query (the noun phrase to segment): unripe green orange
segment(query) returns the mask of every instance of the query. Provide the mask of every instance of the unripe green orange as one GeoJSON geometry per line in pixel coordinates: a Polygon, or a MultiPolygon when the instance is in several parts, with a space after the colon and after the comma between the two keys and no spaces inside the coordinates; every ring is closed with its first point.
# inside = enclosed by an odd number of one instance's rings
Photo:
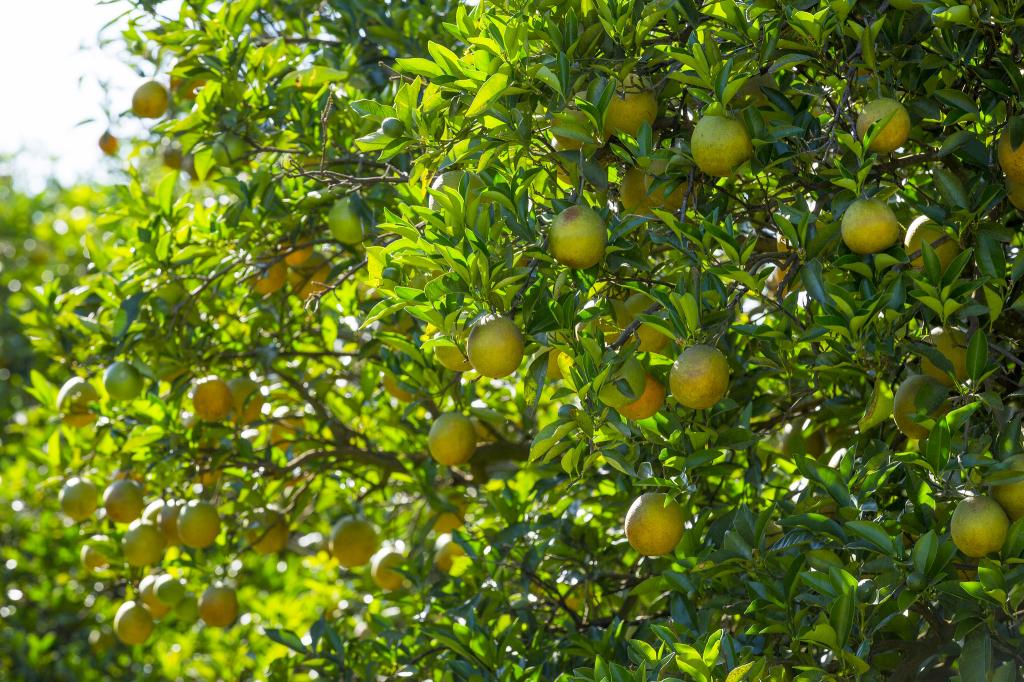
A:
{"type": "Polygon", "coordinates": [[[153,618],[149,611],[141,602],[127,601],[121,605],[116,613],[113,624],[114,632],[121,641],[128,645],[142,644],[148,639],[154,628],[153,618]]]}
{"type": "Polygon", "coordinates": [[[109,519],[117,523],[129,523],[139,518],[145,506],[142,488],[136,482],[129,479],[119,479],[110,484],[103,493],[103,503],[109,519]]]}
{"type": "Polygon", "coordinates": [[[211,503],[200,500],[190,500],[179,512],[177,523],[178,534],[183,545],[193,548],[199,549],[208,547],[214,543],[220,531],[220,518],[216,507],[211,503]]]}
{"type": "Polygon", "coordinates": [[[599,213],[586,206],[577,205],[568,207],[557,215],[549,229],[548,240],[550,253],[555,260],[562,264],[575,269],[587,269],[601,262],[604,256],[607,240],[607,225],[599,213]]]}
{"type": "Polygon", "coordinates": [[[722,116],[709,115],[701,118],[695,126],[692,134],[690,146],[694,161],[700,170],[709,175],[720,177],[732,176],[736,169],[751,158],[753,154],[753,147],[748,133],[742,122],[722,116]]]}
{"type": "Polygon", "coordinates": [[[148,609],[154,619],[160,619],[170,611],[170,606],[159,599],[155,592],[155,587],[158,575],[148,574],[139,582],[139,598],[148,609]]]}
{"type": "Polygon", "coordinates": [[[684,349],[673,364],[670,374],[670,389],[677,401],[685,407],[693,409],[708,409],[725,397],[729,386],[729,369],[728,362],[724,355],[715,348],[707,345],[695,345],[684,349]]]}
{"type": "Polygon", "coordinates": [[[477,437],[472,421],[467,417],[459,413],[450,412],[441,415],[432,423],[428,438],[428,448],[432,457],[441,464],[448,466],[454,466],[467,462],[473,455],[476,448],[477,437]]]}
{"type": "MultiPolygon", "coordinates": [[[[1003,509],[1012,522],[1024,517],[1024,480],[993,486],[992,491],[993,496],[1003,509]]],[[[1024,455],[1015,455],[1007,460],[1008,469],[1015,472],[1024,471],[1024,455]]]]}
{"type": "Polygon", "coordinates": [[[363,230],[362,221],[349,197],[343,197],[334,203],[328,215],[327,221],[331,232],[335,239],[344,244],[349,245],[361,243],[363,239],[363,230]]]}
{"type": "Polygon", "coordinates": [[[87,480],[75,477],[66,481],[59,494],[59,503],[64,514],[76,522],[80,522],[90,517],[96,511],[98,494],[96,487],[87,480]]]}
{"type": "Polygon", "coordinates": [[[870,151],[881,153],[889,153],[904,145],[908,139],[911,125],[910,119],[906,109],[901,103],[889,98],[882,98],[872,101],[865,106],[858,117],[856,125],[858,137],[863,140],[873,124],[888,118],[888,122],[881,129],[877,130],[868,147],[870,151]]]}
{"type": "Polygon", "coordinates": [[[375,527],[368,521],[351,516],[347,516],[338,520],[332,528],[329,540],[330,554],[343,566],[347,568],[353,568],[367,564],[379,547],[379,540],[375,527]]]}
{"type": "Polygon", "coordinates": [[[130,566],[139,567],[158,563],[163,557],[165,546],[164,537],[156,525],[137,519],[129,527],[122,539],[122,550],[125,560],[130,566]]]}
{"type": "Polygon", "coordinates": [[[666,493],[644,493],[633,502],[627,513],[625,521],[625,530],[628,542],[637,551],[646,556],[658,556],[672,553],[682,537],[684,529],[684,520],[682,508],[666,493]]]}
{"type": "Polygon", "coordinates": [[[841,233],[843,241],[852,252],[862,255],[877,253],[890,248],[899,238],[900,227],[897,218],[887,204],[876,199],[859,199],[850,204],[843,216],[841,224],[841,233]]]}
{"type": "Polygon", "coordinates": [[[156,81],[152,80],[144,83],[137,88],[132,97],[132,109],[136,116],[143,118],[159,118],[166,112],[169,104],[169,94],[162,84],[156,81]]]}
{"type": "Polygon", "coordinates": [[[500,316],[489,315],[479,320],[473,327],[469,335],[467,345],[468,357],[475,370],[484,376],[492,378],[502,378],[514,372],[520,366],[524,352],[524,340],[521,331],[510,319],[500,316]]]}
{"type": "Polygon", "coordinates": [[[236,592],[233,588],[221,585],[215,585],[207,588],[200,597],[198,605],[199,616],[208,626],[225,628],[231,626],[238,617],[238,604],[236,592]]]}
{"type": "Polygon", "coordinates": [[[62,417],[65,424],[75,427],[83,427],[95,421],[96,415],[89,410],[89,405],[99,399],[98,391],[83,377],[73,377],[63,384],[57,396],[57,408],[62,417]]]}
{"type": "Polygon", "coordinates": [[[168,606],[173,607],[177,605],[185,596],[185,586],[182,580],[166,573],[157,577],[154,582],[153,589],[153,594],[159,601],[168,606]]]}
{"type": "Polygon", "coordinates": [[[986,496],[976,496],[963,499],[958,504],[951,518],[950,529],[953,542],[962,553],[969,557],[979,558],[1000,550],[1005,542],[1009,526],[1009,519],[997,502],[986,496]]]}
{"type": "Polygon", "coordinates": [[[371,577],[374,583],[381,589],[385,591],[393,591],[401,588],[405,580],[404,576],[394,568],[403,564],[404,560],[401,554],[388,549],[382,549],[371,559],[371,577]]]}
{"type": "Polygon", "coordinates": [[[142,392],[144,385],[143,377],[136,368],[127,362],[117,361],[106,367],[103,378],[103,385],[109,397],[115,400],[131,400],[135,398],[142,392]]]}

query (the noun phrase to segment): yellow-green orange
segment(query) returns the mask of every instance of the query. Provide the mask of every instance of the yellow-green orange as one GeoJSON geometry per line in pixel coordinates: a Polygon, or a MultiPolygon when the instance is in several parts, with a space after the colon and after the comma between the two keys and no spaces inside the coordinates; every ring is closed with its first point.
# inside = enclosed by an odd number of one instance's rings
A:
{"type": "Polygon", "coordinates": [[[64,383],[58,393],[56,402],[58,410],[62,417],[64,423],[70,426],[79,427],[85,426],[95,421],[96,415],[89,410],[89,405],[100,398],[94,386],[82,377],[73,377],[64,383]]]}
{"type": "Polygon", "coordinates": [[[258,512],[249,523],[246,533],[246,538],[251,547],[256,553],[264,555],[278,553],[286,547],[289,536],[289,531],[286,519],[280,512],[274,509],[268,508],[258,512]]]}
{"type": "Polygon", "coordinates": [[[96,511],[98,504],[98,491],[92,483],[84,479],[75,477],[66,481],[59,494],[59,503],[64,514],[74,521],[79,522],[89,518],[96,511]]]}
{"type": "MultiPolygon", "coordinates": [[[[1012,521],[1024,517],[1024,480],[993,486],[992,495],[1012,521]]],[[[1024,455],[1015,455],[1007,460],[1008,470],[1012,472],[1024,472],[1024,455]]]]}
{"type": "Polygon", "coordinates": [[[943,412],[943,405],[934,406],[930,405],[940,395],[945,394],[946,390],[938,381],[928,375],[913,375],[902,382],[893,397],[893,416],[899,430],[909,438],[918,439],[926,438],[930,432],[931,424],[928,420],[924,424],[915,421],[914,417],[930,408],[929,416],[934,418],[943,412]],[[919,408],[918,404],[919,400],[923,401],[919,408]],[[921,396],[922,390],[925,395],[921,396]]]}
{"type": "Polygon", "coordinates": [[[227,383],[232,399],[233,418],[236,423],[243,424],[250,424],[261,420],[264,401],[259,384],[245,374],[231,379],[227,383]]]}
{"type": "Polygon", "coordinates": [[[382,385],[386,392],[401,402],[409,402],[414,398],[414,394],[407,390],[402,386],[391,372],[385,370],[382,380],[382,385]]]}
{"type": "Polygon", "coordinates": [[[966,498],[959,502],[951,518],[950,529],[953,542],[962,553],[969,557],[979,558],[1000,550],[1004,544],[1009,526],[1009,518],[997,502],[986,496],[975,496],[966,498]]]}
{"type": "MultiPolygon", "coordinates": [[[[906,252],[910,255],[922,250],[922,244],[927,243],[933,250],[940,264],[941,270],[945,271],[953,260],[961,253],[961,248],[954,238],[941,228],[926,221],[911,226],[906,235],[904,242],[906,252]],[[943,238],[947,238],[938,245],[933,244],[943,238]]],[[[917,269],[923,268],[924,259],[922,253],[910,261],[911,266],[917,269]]]]}
{"type": "Polygon", "coordinates": [[[92,571],[105,567],[109,565],[109,559],[104,552],[95,546],[91,545],[83,545],[80,552],[80,558],[83,565],[87,570],[92,571]]]}
{"type": "Polygon", "coordinates": [[[628,357],[620,369],[619,378],[613,379],[613,375],[608,377],[598,393],[598,397],[604,404],[617,409],[639,400],[644,389],[646,373],[641,363],[634,357],[628,357]],[[628,387],[628,392],[619,386],[619,382],[624,382],[628,387]]]}
{"type": "MultiPolygon", "coordinates": [[[[957,381],[963,382],[968,378],[966,365],[968,340],[964,332],[954,328],[938,328],[924,338],[925,342],[931,344],[952,366],[954,375],[957,381]]],[[[954,386],[954,382],[947,372],[936,365],[928,357],[922,357],[921,364],[921,372],[933,378],[948,387],[954,386]]]]}
{"type": "Polygon", "coordinates": [[[400,589],[404,582],[404,576],[394,569],[403,563],[403,557],[396,552],[384,549],[377,553],[371,560],[371,577],[374,583],[382,590],[389,591],[400,589]]]}
{"type": "Polygon", "coordinates": [[[155,524],[145,522],[138,518],[129,527],[122,539],[122,550],[125,561],[131,566],[140,567],[157,563],[162,559],[165,547],[165,541],[163,535],[155,524]]]}
{"type": "Polygon", "coordinates": [[[625,518],[625,530],[628,542],[638,552],[647,556],[658,556],[672,553],[682,536],[684,529],[683,511],[677,502],[665,493],[646,493],[639,496],[631,505],[625,518]]]}
{"type": "Polygon", "coordinates": [[[552,257],[560,263],[575,269],[587,269],[599,263],[603,259],[607,242],[607,226],[602,216],[588,206],[576,205],[567,208],[558,214],[551,225],[548,237],[549,247],[552,257]]]}
{"type": "Polygon", "coordinates": [[[140,394],[144,385],[142,376],[136,368],[127,362],[117,361],[108,366],[104,372],[103,379],[104,388],[108,396],[114,400],[132,400],[140,394]]]}
{"type": "Polygon", "coordinates": [[[360,243],[363,239],[362,221],[349,197],[344,197],[334,203],[328,215],[328,226],[335,239],[344,244],[349,245],[360,243]]]}
{"type": "MultiPolygon", "coordinates": [[[[645,294],[635,293],[626,299],[620,306],[613,302],[618,325],[623,329],[629,326],[641,314],[651,307],[653,300],[645,294]]],[[[634,332],[639,342],[638,351],[656,353],[662,350],[668,343],[670,339],[656,328],[647,323],[641,323],[634,332]]]]}
{"type": "Polygon", "coordinates": [[[148,574],[139,582],[139,598],[149,610],[151,615],[156,619],[161,618],[169,612],[170,606],[158,598],[155,592],[155,587],[158,576],[154,574],[148,574]]]}
{"type": "Polygon", "coordinates": [[[888,205],[878,199],[858,199],[849,206],[843,216],[841,223],[841,233],[843,241],[852,252],[862,255],[877,253],[890,248],[899,238],[900,227],[897,218],[888,205]]]}
{"type": "Polygon", "coordinates": [[[129,479],[119,479],[110,484],[103,493],[103,502],[108,518],[117,523],[130,523],[140,516],[145,507],[142,488],[136,482],[129,479]]]}
{"type": "Polygon", "coordinates": [[[452,570],[454,563],[457,558],[467,556],[463,547],[454,541],[451,535],[446,534],[438,537],[435,543],[435,553],[434,562],[438,569],[448,574],[452,570]]]}
{"type": "Polygon", "coordinates": [[[167,111],[169,100],[168,92],[160,82],[151,80],[144,83],[137,88],[132,97],[132,109],[136,116],[143,118],[159,118],[167,111]]]}
{"type": "Polygon", "coordinates": [[[1024,184],[1024,143],[1016,147],[1012,146],[1008,126],[1001,134],[997,147],[997,155],[999,163],[1006,177],[1007,181],[1019,184],[1024,184]]]}
{"type": "Polygon", "coordinates": [[[234,402],[230,388],[225,381],[216,376],[207,376],[196,381],[192,394],[193,408],[195,414],[201,421],[216,422],[222,421],[229,416],[234,402]]]}
{"type": "Polygon", "coordinates": [[[630,74],[621,85],[617,85],[606,112],[604,132],[606,138],[616,134],[623,133],[636,137],[643,124],[653,125],[657,116],[658,102],[654,92],[646,89],[641,79],[635,74],[630,74]]]}
{"type": "Polygon", "coordinates": [[[858,117],[856,125],[858,136],[863,140],[873,124],[888,119],[884,126],[876,131],[868,147],[870,151],[881,153],[889,153],[904,145],[909,136],[911,124],[907,110],[901,103],[889,98],[882,98],[872,101],[865,106],[858,117]]]}
{"type": "Polygon", "coordinates": [[[128,645],[142,644],[148,639],[154,628],[153,618],[149,611],[142,603],[133,601],[126,601],[117,610],[113,623],[114,632],[121,641],[128,645]]]}
{"type": "Polygon", "coordinates": [[[211,503],[201,500],[191,500],[180,510],[177,521],[177,531],[182,543],[188,547],[200,549],[208,547],[214,543],[220,531],[220,518],[216,507],[211,503]]]}
{"type": "Polygon", "coordinates": [[[663,173],[667,164],[663,161],[653,163],[645,170],[638,168],[631,168],[624,173],[619,185],[619,197],[624,211],[631,214],[648,215],[655,209],[677,211],[681,208],[686,190],[684,183],[676,183],[658,176],[663,173]]]}
{"type": "Polygon", "coordinates": [[[474,369],[482,375],[491,378],[502,378],[514,372],[519,366],[522,360],[524,351],[524,339],[518,327],[509,318],[498,316],[486,316],[476,323],[468,336],[467,350],[469,359],[474,369]]]}
{"type": "Polygon", "coordinates": [[[712,407],[726,395],[729,385],[729,369],[728,362],[724,355],[715,348],[707,345],[695,345],[684,349],[673,364],[670,374],[670,389],[677,401],[685,407],[693,409],[706,409],[712,407]]]}
{"type": "Polygon", "coordinates": [[[742,122],[724,116],[708,115],[700,119],[694,128],[690,142],[692,156],[699,169],[706,174],[719,177],[730,177],[737,168],[753,156],[753,148],[750,138],[742,122]]]}
{"type": "Polygon", "coordinates": [[[367,564],[379,547],[379,541],[376,529],[370,522],[356,517],[348,516],[340,519],[333,525],[329,540],[330,553],[343,566],[347,568],[353,568],[367,564]]]}
{"type": "Polygon", "coordinates": [[[428,448],[432,457],[438,462],[447,466],[453,466],[461,464],[469,460],[475,452],[477,439],[476,431],[470,418],[458,413],[451,412],[440,415],[431,426],[428,438],[428,448]]]}
{"type": "Polygon", "coordinates": [[[440,364],[450,370],[458,372],[463,372],[472,369],[472,365],[469,360],[458,347],[449,345],[438,345],[434,347],[435,356],[440,364]]]}
{"type": "Polygon", "coordinates": [[[158,499],[150,503],[142,513],[143,520],[156,524],[163,534],[166,542],[170,546],[181,544],[177,529],[177,521],[181,506],[173,500],[164,501],[158,499]]]}
{"type": "Polygon", "coordinates": [[[229,587],[216,585],[208,587],[201,596],[198,603],[198,609],[199,615],[206,625],[217,627],[227,627],[234,623],[238,614],[238,602],[235,590],[229,587]]]}

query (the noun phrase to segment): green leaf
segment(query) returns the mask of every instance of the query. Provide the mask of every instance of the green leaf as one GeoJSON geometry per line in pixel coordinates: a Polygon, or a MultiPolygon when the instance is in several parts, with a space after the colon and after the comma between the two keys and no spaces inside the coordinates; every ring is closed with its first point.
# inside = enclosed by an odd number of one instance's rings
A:
{"type": "Polygon", "coordinates": [[[962,651],[958,661],[959,665],[960,678],[962,682],[989,682],[992,666],[992,645],[989,633],[984,625],[976,628],[965,637],[962,651]]]}
{"type": "Polygon", "coordinates": [[[987,366],[988,354],[988,343],[986,334],[983,330],[979,329],[974,332],[969,342],[967,352],[967,370],[969,376],[976,384],[984,374],[987,366]]]}
{"type": "Polygon", "coordinates": [[[489,104],[501,95],[505,90],[508,83],[508,76],[500,72],[492,75],[480,88],[477,92],[469,108],[466,113],[466,116],[476,116],[485,110],[489,104]]]}

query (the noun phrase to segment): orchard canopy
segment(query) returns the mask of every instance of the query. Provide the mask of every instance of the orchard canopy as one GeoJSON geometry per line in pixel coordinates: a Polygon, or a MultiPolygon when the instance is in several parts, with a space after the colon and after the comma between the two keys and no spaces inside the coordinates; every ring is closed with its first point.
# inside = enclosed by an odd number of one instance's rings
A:
{"type": "Polygon", "coordinates": [[[17,182],[0,187],[3,305],[0,674],[4,679],[577,681],[942,680],[1012,682],[1024,672],[1024,446],[1022,442],[1024,131],[1024,8],[1020,1],[516,0],[509,2],[313,0],[135,1],[117,40],[141,79],[99,143],[116,175],[112,183],[19,194],[17,182]]]}

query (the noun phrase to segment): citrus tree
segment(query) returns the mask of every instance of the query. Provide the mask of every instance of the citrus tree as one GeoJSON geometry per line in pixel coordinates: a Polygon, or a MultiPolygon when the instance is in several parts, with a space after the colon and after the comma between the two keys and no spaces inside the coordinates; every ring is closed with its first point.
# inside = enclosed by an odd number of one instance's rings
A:
{"type": "MultiPolygon", "coordinates": [[[[44,285],[18,319],[41,359],[26,391],[39,405],[22,414],[21,482],[37,514],[63,513],[62,539],[80,548],[80,566],[53,564],[89,595],[76,604],[93,640],[78,673],[197,678],[515,680],[1016,680],[1021,663],[1024,479],[1020,409],[1024,182],[1020,2],[857,2],[530,0],[515,3],[187,2],[173,17],[138,1],[122,38],[144,79],[122,115],[147,121],[147,135],[119,141],[117,120],[99,144],[124,170],[86,236],[88,271],[57,296],[44,285]]],[[[34,640],[23,638],[11,665],[26,661],[34,640]]]]}

